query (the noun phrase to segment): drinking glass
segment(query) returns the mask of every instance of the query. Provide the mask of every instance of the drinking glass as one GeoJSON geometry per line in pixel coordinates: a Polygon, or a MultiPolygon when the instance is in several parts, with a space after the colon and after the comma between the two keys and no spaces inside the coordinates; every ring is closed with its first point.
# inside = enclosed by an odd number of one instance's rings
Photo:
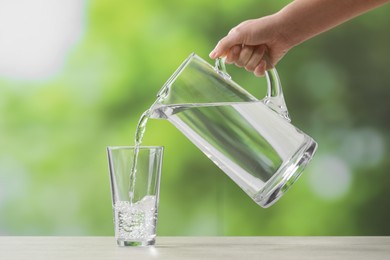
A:
{"type": "Polygon", "coordinates": [[[158,214],[159,194],[160,179],[163,155],[163,147],[159,146],[140,146],[138,147],[130,146],[107,147],[112,199],[112,205],[114,221],[116,242],[120,246],[146,246],[155,244],[156,234],[156,227],[158,214]],[[136,158],[136,171],[132,173],[132,166],[136,158]]]}

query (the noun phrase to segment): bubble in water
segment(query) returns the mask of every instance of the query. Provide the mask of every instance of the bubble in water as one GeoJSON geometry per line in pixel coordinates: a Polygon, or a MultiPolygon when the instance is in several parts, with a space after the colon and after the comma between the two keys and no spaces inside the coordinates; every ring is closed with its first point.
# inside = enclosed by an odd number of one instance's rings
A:
{"type": "Polygon", "coordinates": [[[155,235],[157,214],[156,205],[156,196],[145,196],[142,200],[132,204],[128,201],[117,201],[114,206],[115,226],[115,235],[118,240],[147,240],[152,239],[155,235]]]}

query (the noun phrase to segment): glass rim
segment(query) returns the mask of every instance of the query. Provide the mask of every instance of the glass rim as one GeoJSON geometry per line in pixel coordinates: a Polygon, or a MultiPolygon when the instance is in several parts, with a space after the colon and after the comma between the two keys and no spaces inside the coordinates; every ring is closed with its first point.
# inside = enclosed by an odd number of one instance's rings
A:
{"type": "MultiPolygon", "coordinates": [[[[126,149],[130,149],[134,150],[136,146],[107,146],[107,150],[115,150],[126,149]]],[[[155,149],[156,150],[160,150],[164,149],[164,146],[148,146],[142,145],[137,148],[144,150],[151,150],[155,149]]]]}

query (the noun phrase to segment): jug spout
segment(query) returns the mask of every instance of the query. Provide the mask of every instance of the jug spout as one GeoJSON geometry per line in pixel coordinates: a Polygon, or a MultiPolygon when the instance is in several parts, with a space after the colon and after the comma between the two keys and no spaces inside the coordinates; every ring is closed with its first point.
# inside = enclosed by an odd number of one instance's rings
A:
{"type": "Polygon", "coordinates": [[[268,89],[267,90],[267,95],[263,100],[264,104],[265,104],[270,108],[276,112],[285,119],[290,122],[291,121],[283,95],[281,83],[277,72],[275,68],[271,68],[273,69],[266,71],[265,75],[266,75],[268,89]]]}

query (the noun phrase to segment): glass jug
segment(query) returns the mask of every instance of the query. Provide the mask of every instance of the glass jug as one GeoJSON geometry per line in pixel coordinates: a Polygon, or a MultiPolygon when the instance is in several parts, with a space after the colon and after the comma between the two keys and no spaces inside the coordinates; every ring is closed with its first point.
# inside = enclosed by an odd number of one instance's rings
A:
{"type": "Polygon", "coordinates": [[[275,68],[266,72],[267,86],[267,96],[261,100],[253,96],[232,80],[225,70],[224,60],[218,58],[215,68],[193,53],[185,60],[164,85],[158,94],[158,98],[149,111],[150,118],[167,119],[174,125],[210,159],[221,169],[259,205],[265,208],[276,202],[298,178],[305,166],[310,160],[315,152],[317,145],[314,140],[291,124],[285,103],[279,78],[275,68]]]}

